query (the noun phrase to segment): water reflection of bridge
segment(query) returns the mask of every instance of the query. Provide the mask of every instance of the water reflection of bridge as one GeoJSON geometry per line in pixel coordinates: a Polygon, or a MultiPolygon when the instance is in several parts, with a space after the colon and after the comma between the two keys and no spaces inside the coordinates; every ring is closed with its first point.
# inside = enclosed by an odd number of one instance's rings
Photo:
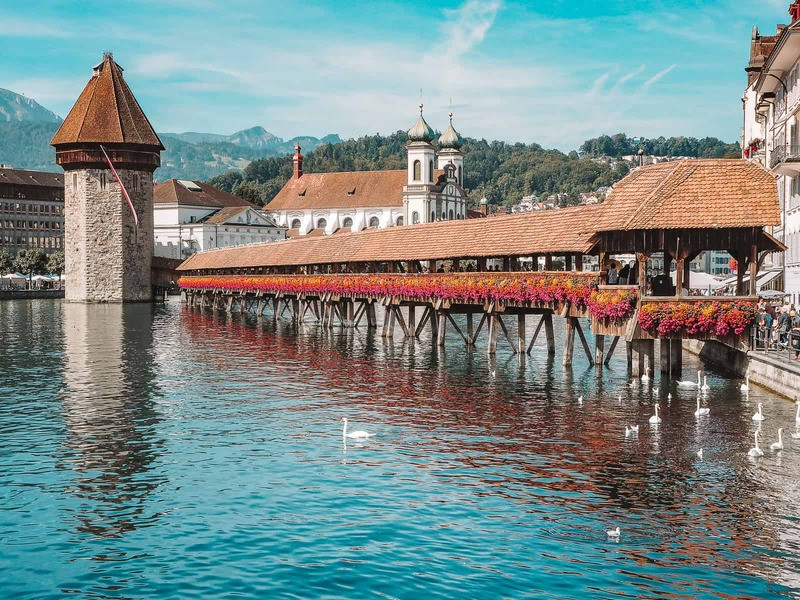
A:
{"type": "Polygon", "coordinates": [[[553,317],[565,318],[564,365],[572,365],[576,336],[590,365],[607,363],[622,338],[627,342],[629,363],[637,375],[655,367],[655,340],[661,345],[661,370],[679,374],[682,366],[682,338],[718,339],[737,347],[754,315],[756,272],[767,255],[786,248],[763,229],[780,223],[776,188],[772,177],[755,164],[739,160],[699,160],[660,164],[636,170],[617,185],[603,205],[500,217],[390,228],[211,251],[191,256],[180,268],[185,299],[191,306],[280,316],[287,312],[296,324],[311,318],[325,327],[356,328],[365,320],[367,328],[378,328],[376,305],[384,306],[383,337],[393,337],[397,329],[413,340],[427,330],[438,346],[445,343],[447,328],[452,328],[467,346],[473,346],[481,333],[486,333],[488,354],[494,354],[499,340],[505,338],[513,351],[523,357],[542,338],[554,355],[553,317]],[[726,250],[739,261],[737,297],[718,302],[686,297],[691,261],[703,250],[726,250]],[[674,295],[653,297],[648,263],[655,254],[663,255],[666,276],[674,260],[677,271],[674,295]],[[632,286],[602,286],[611,258],[622,253],[636,255],[632,286]],[[586,254],[599,257],[600,273],[582,272],[586,254]],[[590,317],[595,343],[591,349],[581,326],[581,317],[590,317]],[[529,340],[528,314],[538,318],[529,340]],[[745,265],[750,272],[750,289],[744,288],[745,265]],[[502,272],[488,271],[488,264],[502,264],[502,272]],[[512,336],[508,320],[516,320],[516,336],[512,336]],[[606,352],[605,336],[612,337],[606,352]]]}

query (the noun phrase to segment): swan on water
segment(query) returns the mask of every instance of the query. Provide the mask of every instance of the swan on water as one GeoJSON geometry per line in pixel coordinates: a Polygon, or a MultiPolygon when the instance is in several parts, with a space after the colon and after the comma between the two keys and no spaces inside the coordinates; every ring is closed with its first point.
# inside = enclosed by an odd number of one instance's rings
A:
{"type": "Polygon", "coordinates": [[[688,380],[684,381],[678,381],[677,384],[680,387],[700,387],[701,381],[701,371],[698,370],[697,375],[697,382],[688,380]]]}
{"type": "Polygon", "coordinates": [[[625,426],[625,433],[626,437],[638,434],[639,430],[639,425],[633,425],[629,426],[625,426]]]}
{"type": "Polygon", "coordinates": [[[654,424],[658,424],[662,422],[662,419],[660,418],[658,413],[659,405],[660,404],[656,403],[654,405],[654,415],[649,418],[649,423],[654,424]]]}
{"type": "Polygon", "coordinates": [[[348,433],[347,429],[348,427],[348,418],[342,418],[343,426],[343,438],[358,439],[367,439],[376,435],[362,430],[355,431],[348,433]]]}
{"type": "Polygon", "coordinates": [[[697,399],[697,408],[693,415],[697,416],[708,415],[710,414],[710,408],[706,407],[701,407],[701,401],[699,397],[697,399]]]}
{"type": "Polygon", "coordinates": [[[800,439],[800,431],[796,431],[794,432],[790,432],[792,439],[800,439]]]}
{"type": "Polygon", "coordinates": [[[749,383],[749,375],[747,375],[746,378],[746,382],[740,386],[740,391],[745,391],[745,392],[750,390],[749,383]]]}
{"type": "Polygon", "coordinates": [[[752,420],[755,421],[763,421],[765,420],[765,416],[763,415],[762,408],[763,407],[762,403],[758,403],[757,410],[757,412],[752,416],[752,420]]]}
{"type": "Polygon", "coordinates": [[[758,440],[759,432],[755,431],[754,435],[755,441],[755,446],[749,450],[748,455],[752,457],[759,457],[764,455],[763,451],[759,448],[758,444],[758,440]]]}
{"type": "Polygon", "coordinates": [[[707,382],[707,376],[704,376],[703,379],[703,385],[701,388],[701,390],[705,392],[710,391],[711,388],[710,387],[707,382]]]}
{"type": "Polygon", "coordinates": [[[667,400],[668,398],[668,402],[671,402],[672,397],[671,393],[668,393],[667,400]]]}
{"type": "Polygon", "coordinates": [[[696,454],[698,457],[702,459],[703,457],[703,450],[702,448],[698,450],[696,454]]]}
{"type": "Polygon", "coordinates": [[[770,449],[772,451],[779,451],[784,449],[783,438],[782,439],[783,428],[778,428],[778,441],[771,444],[770,449]]]}
{"type": "Polygon", "coordinates": [[[606,533],[609,538],[613,538],[618,539],[620,536],[621,531],[619,527],[614,528],[616,529],[607,530],[606,533]]]}
{"type": "Polygon", "coordinates": [[[649,373],[649,366],[645,368],[645,374],[641,376],[641,381],[648,381],[650,380],[649,373]]]}

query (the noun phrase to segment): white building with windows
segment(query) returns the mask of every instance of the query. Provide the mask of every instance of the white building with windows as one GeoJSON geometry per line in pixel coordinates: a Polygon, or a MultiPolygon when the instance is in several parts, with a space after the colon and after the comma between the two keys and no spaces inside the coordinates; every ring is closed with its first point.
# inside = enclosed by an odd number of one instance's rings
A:
{"type": "Polygon", "coordinates": [[[438,139],[438,152],[433,143],[436,134],[424,119],[420,104],[420,116],[408,133],[407,154],[407,169],[403,170],[315,173],[303,173],[303,158],[298,144],[293,159],[293,176],[264,209],[274,222],[287,228],[289,237],[311,235],[329,235],[341,232],[467,218],[466,193],[463,187],[464,167],[463,140],[453,127],[451,112],[449,128],[438,139]]]}
{"type": "Polygon", "coordinates": [[[202,182],[171,179],[154,187],[154,255],[167,258],[182,259],[196,252],[215,248],[283,240],[286,236],[286,228],[277,225],[259,208],[244,200],[202,182]]]}
{"type": "Polygon", "coordinates": [[[800,302],[800,2],[794,1],[789,8],[792,21],[790,25],[778,25],[775,35],[763,37],[755,26],[752,30],[750,63],[746,69],[748,76],[748,85],[743,97],[744,119],[742,137],[743,157],[760,163],[774,173],[777,181],[782,217],[781,225],[774,228],[772,234],[789,247],[786,252],[767,259],[766,265],[782,272],[776,284],[790,294],[795,303],[800,302]]]}

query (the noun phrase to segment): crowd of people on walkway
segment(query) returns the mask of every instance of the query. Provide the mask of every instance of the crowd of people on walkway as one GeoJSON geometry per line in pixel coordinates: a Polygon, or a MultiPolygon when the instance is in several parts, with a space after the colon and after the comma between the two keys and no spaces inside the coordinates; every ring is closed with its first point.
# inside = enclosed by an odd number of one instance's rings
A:
{"type": "Polygon", "coordinates": [[[756,319],[756,332],[755,337],[756,347],[760,347],[765,350],[775,349],[780,350],[792,350],[792,360],[800,360],[800,316],[794,304],[774,305],[761,300],[758,306],[758,315],[756,319]]]}

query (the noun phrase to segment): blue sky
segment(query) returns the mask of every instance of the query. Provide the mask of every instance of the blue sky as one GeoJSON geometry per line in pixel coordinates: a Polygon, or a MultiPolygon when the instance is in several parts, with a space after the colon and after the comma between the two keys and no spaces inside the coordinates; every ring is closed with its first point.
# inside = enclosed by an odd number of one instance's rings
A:
{"type": "Polygon", "coordinates": [[[752,25],[772,34],[777,23],[788,21],[788,0],[552,0],[358,1],[152,0],[121,2],[87,0],[0,0],[0,86],[21,92],[64,117],[105,50],[112,50],[139,102],[158,131],[229,133],[258,124],[280,136],[339,134],[344,137],[409,128],[415,120],[421,87],[427,120],[435,129],[445,129],[451,100],[457,129],[464,135],[574,149],[586,138],[623,131],[633,136],[686,135],[739,139],[742,118],[741,101],[752,25]]]}

